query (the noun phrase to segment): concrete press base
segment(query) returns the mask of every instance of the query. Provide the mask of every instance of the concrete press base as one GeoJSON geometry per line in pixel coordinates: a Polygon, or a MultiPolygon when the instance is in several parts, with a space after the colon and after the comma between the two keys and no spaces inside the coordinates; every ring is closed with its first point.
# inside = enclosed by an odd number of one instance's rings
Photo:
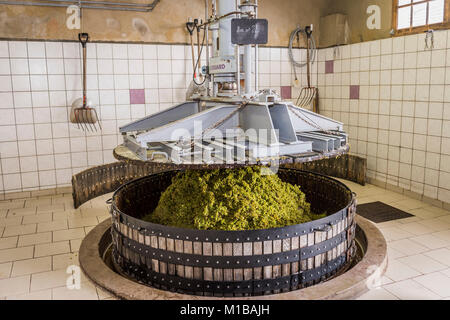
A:
{"type": "Polygon", "coordinates": [[[132,281],[116,272],[104,261],[103,257],[110,244],[108,234],[110,232],[111,220],[106,220],[94,228],[84,239],[81,245],[79,253],[80,266],[88,278],[96,284],[121,299],[138,300],[265,300],[327,300],[354,299],[376,286],[387,266],[387,247],[385,239],[377,227],[367,219],[357,216],[356,219],[359,230],[357,234],[357,239],[362,246],[365,253],[361,261],[348,271],[328,281],[303,289],[279,294],[248,297],[225,297],[218,298],[206,296],[198,296],[175,293],[154,288],[132,281]]]}

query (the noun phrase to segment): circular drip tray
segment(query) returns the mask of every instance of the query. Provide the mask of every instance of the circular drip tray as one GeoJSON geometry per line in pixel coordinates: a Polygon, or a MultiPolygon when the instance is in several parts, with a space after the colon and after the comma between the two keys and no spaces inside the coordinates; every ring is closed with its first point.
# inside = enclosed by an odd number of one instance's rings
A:
{"type": "Polygon", "coordinates": [[[377,284],[384,272],[387,264],[387,257],[386,242],[382,234],[374,224],[360,216],[356,216],[357,227],[356,236],[357,251],[352,262],[328,280],[307,288],[283,293],[255,296],[224,297],[198,296],[162,290],[136,282],[123,274],[112,260],[111,221],[108,219],[97,226],[86,236],[81,245],[79,254],[80,266],[88,278],[96,284],[121,299],[134,299],[143,300],[152,299],[200,300],[219,299],[237,299],[251,300],[256,299],[299,300],[334,299],[352,299],[359,296],[377,284]]]}

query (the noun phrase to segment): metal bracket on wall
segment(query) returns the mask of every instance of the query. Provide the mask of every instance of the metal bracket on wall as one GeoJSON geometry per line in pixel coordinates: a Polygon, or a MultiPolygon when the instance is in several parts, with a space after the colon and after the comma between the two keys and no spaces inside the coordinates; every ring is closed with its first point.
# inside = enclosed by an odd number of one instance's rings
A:
{"type": "Polygon", "coordinates": [[[1,0],[0,4],[7,5],[37,6],[50,7],[68,7],[72,5],[75,5],[83,9],[96,9],[109,10],[128,11],[145,12],[149,12],[153,10],[160,1],[161,0],[153,0],[153,2],[148,4],[132,3],[119,2],[105,1],[90,1],[86,0],[82,1],[78,0],[48,0],[44,2],[30,1],[21,1],[11,0],[5,1],[1,0]]]}

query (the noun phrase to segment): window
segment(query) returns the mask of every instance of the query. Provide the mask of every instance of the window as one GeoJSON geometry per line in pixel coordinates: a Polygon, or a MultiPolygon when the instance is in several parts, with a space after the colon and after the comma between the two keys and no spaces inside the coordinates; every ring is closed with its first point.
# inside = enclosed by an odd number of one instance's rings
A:
{"type": "Polygon", "coordinates": [[[430,29],[435,29],[448,28],[449,24],[449,8],[450,0],[393,0],[394,5],[393,24],[397,34],[402,34],[420,32],[430,29]]]}

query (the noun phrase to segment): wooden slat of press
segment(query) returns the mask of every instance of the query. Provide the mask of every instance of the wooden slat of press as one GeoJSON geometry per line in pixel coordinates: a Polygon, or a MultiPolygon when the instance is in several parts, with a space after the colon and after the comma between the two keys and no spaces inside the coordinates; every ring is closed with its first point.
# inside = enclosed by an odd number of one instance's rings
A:
{"type": "MultiPolygon", "coordinates": [[[[193,254],[193,245],[192,241],[188,241],[184,240],[183,243],[184,253],[187,254],[193,254]]],[[[193,266],[184,266],[184,270],[185,278],[189,279],[193,279],[194,275],[193,274],[193,266]]],[[[185,293],[191,294],[195,293],[193,291],[190,291],[185,293]]]]}
{"type": "MultiPolygon", "coordinates": [[[[166,243],[166,247],[168,251],[175,252],[175,240],[170,238],[167,238],[166,243]]],[[[176,268],[175,264],[171,263],[168,263],[167,267],[169,276],[170,275],[175,275],[176,273],[176,268]]]]}
{"type": "MultiPolygon", "coordinates": [[[[253,243],[249,242],[245,242],[243,245],[243,255],[246,256],[252,256],[253,254],[253,243]]],[[[253,269],[251,268],[245,268],[244,271],[244,275],[243,273],[244,280],[251,280],[253,277],[253,269]]],[[[247,293],[246,295],[248,295],[247,293]]]]}
{"type": "MultiPolygon", "coordinates": [[[[202,246],[202,242],[194,242],[193,245],[193,253],[196,255],[202,255],[202,250],[203,250],[202,246]]],[[[202,268],[200,267],[194,267],[194,279],[201,280],[202,278],[202,268]]]]}
{"type": "MultiPolygon", "coordinates": [[[[134,249],[133,251],[133,260],[136,264],[140,264],[140,256],[134,249]]],[[[131,229],[132,239],[136,241],[138,241],[138,231],[135,229],[131,229]]]]}
{"type": "MultiPolygon", "coordinates": [[[[260,241],[256,242],[253,242],[253,255],[262,255],[263,253],[263,243],[260,241]]],[[[263,267],[254,267],[253,270],[253,277],[256,281],[257,280],[263,279],[263,267]]]]}
{"type": "MultiPolygon", "coordinates": [[[[340,220],[338,223],[338,234],[342,233],[343,231],[343,220],[340,220]]],[[[343,252],[342,248],[344,247],[340,244],[339,244],[337,252],[337,256],[341,255],[343,252]]]]}
{"type": "MultiPolygon", "coordinates": [[[[142,233],[138,232],[137,239],[138,242],[142,244],[145,244],[145,237],[142,233]]],[[[146,259],[145,255],[139,255],[139,264],[146,264],[146,259]]]]}
{"type": "MultiPolygon", "coordinates": [[[[223,247],[222,245],[223,251],[223,256],[227,256],[229,257],[233,256],[233,244],[231,243],[223,243],[223,247]]],[[[233,269],[231,268],[224,268],[223,271],[223,281],[233,281],[233,269]]],[[[231,297],[234,295],[231,293],[229,294],[225,294],[223,295],[227,297],[231,297]]]]}
{"type": "MultiPolygon", "coordinates": [[[[291,263],[286,263],[281,266],[282,277],[291,275],[291,263]]],[[[283,239],[282,244],[282,250],[283,252],[287,252],[291,251],[291,239],[293,238],[286,238],[288,239],[283,239]]],[[[283,289],[282,292],[286,292],[291,290],[290,289],[283,289]]]]}
{"type": "MultiPolygon", "coordinates": [[[[275,279],[281,277],[282,273],[281,266],[282,268],[281,264],[279,264],[273,266],[272,274],[272,278],[275,279]]],[[[273,253],[278,253],[282,252],[282,241],[280,240],[274,240],[273,243],[273,253]]],[[[273,293],[280,293],[280,290],[273,290],[273,293]]]]}
{"type": "MultiPolygon", "coordinates": [[[[214,281],[224,281],[223,278],[223,269],[221,268],[213,268],[213,277],[214,281]]],[[[213,243],[213,256],[223,256],[223,248],[222,243],[213,243]]],[[[223,296],[220,294],[214,294],[214,296],[223,296]]]]}
{"type": "Polygon", "coordinates": [[[138,235],[138,242],[142,244],[145,244],[145,238],[144,234],[140,233],[138,235]]]}
{"type": "MultiPolygon", "coordinates": [[[[167,250],[166,239],[165,237],[158,236],[158,245],[159,249],[167,250]]],[[[162,274],[166,274],[168,273],[168,269],[167,265],[169,265],[165,262],[159,261],[159,272],[162,274]]],[[[166,290],[168,290],[167,286],[161,286],[161,289],[166,290]]]]}
{"type": "MultiPolygon", "coordinates": [[[[328,251],[327,249],[326,256],[326,262],[328,262],[332,260],[332,257],[333,251],[334,250],[330,249],[328,251]]],[[[332,227],[327,233],[326,237],[327,239],[328,240],[332,238],[333,236],[333,234],[332,227]]]]}
{"type": "MultiPolygon", "coordinates": [[[[315,243],[315,234],[314,232],[307,234],[307,245],[308,247],[314,245],[315,243]]],[[[314,268],[314,257],[312,257],[307,259],[306,270],[310,270],[314,268]]],[[[306,282],[308,286],[314,284],[307,279],[305,280],[308,282],[306,282]]]]}
{"type": "MultiPolygon", "coordinates": [[[[130,247],[129,253],[129,257],[130,261],[135,262],[133,263],[137,263],[134,252],[130,247]]],[[[133,239],[133,229],[131,227],[127,227],[127,233],[129,238],[132,239],[133,239]]]]}
{"type": "MultiPolygon", "coordinates": [[[[314,257],[314,268],[318,268],[318,267],[322,266],[324,254],[319,254],[314,257]]],[[[324,239],[325,241],[325,233],[321,231],[316,231],[315,234],[315,243],[317,244],[323,242],[324,239]]],[[[320,279],[316,282],[320,282],[322,280],[320,279]]]]}
{"type": "MultiPolygon", "coordinates": [[[[244,272],[243,268],[237,268],[233,269],[233,275],[234,281],[242,281],[244,276],[244,272]]],[[[242,256],[243,254],[243,244],[241,243],[233,243],[233,253],[232,251],[233,256],[242,256]]],[[[242,296],[242,294],[235,294],[235,296],[242,296]]]]}
{"type": "MultiPolygon", "coordinates": [[[[144,242],[146,246],[150,246],[151,244],[150,236],[149,235],[145,235],[144,238],[144,242]]],[[[152,260],[147,256],[145,260],[146,261],[146,265],[148,269],[152,269],[152,260]]]]}
{"type": "MultiPolygon", "coordinates": [[[[336,237],[339,233],[340,235],[340,222],[337,222],[335,226],[337,227],[335,227],[336,229],[336,237]]],[[[338,244],[335,248],[335,254],[334,258],[337,258],[339,255],[339,246],[338,244]]]]}
{"type": "MultiPolygon", "coordinates": [[[[159,236],[158,239],[158,243],[159,249],[166,250],[167,250],[166,239],[167,238],[163,237],[159,236]]],[[[165,262],[160,261],[159,265],[160,271],[160,273],[165,274],[167,274],[167,263],[165,262]]]]}
{"type": "MultiPolygon", "coordinates": [[[[337,236],[338,232],[338,227],[337,223],[332,225],[332,233],[333,237],[337,236]]],[[[334,247],[333,250],[332,255],[332,259],[335,259],[337,256],[337,247],[334,247]]]]}
{"type": "MultiPolygon", "coordinates": [[[[308,247],[314,245],[315,243],[315,234],[314,232],[307,234],[307,245],[308,247]]],[[[307,269],[309,270],[313,268],[314,268],[314,257],[312,257],[308,259],[307,265],[307,269]]]]}
{"type": "MultiPolygon", "coordinates": [[[[158,249],[158,237],[156,236],[152,236],[150,237],[151,247],[154,248],[158,249]]],[[[152,270],[159,273],[159,261],[156,259],[152,259],[152,270]]]]}
{"type": "MultiPolygon", "coordinates": [[[[308,245],[308,236],[309,235],[305,234],[299,237],[300,245],[300,249],[302,249],[306,248],[308,245]]],[[[299,271],[302,271],[307,270],[307,260],[301,260],[299,266],[299,271]]],[[[303,250],[299,250],[301,251],[303,250]]]]}
{"type": "MultiPolygon", "coordinates": [[[[175,242],[175,252],[182,253],[184,252],[183,240],[176,239],[175,242]]],[[[184,265],[178,264],[176,264],[176,275],[180,277],[185,277],[184,272],[184,265]]]]}
{"type": "MultiPolygon", "coordinates": [[[[273,253],[273,241],[269,240],[265,241],[264,240],[263,247],[264,255],[273,253]]],[[[273,266],[271,265],[267,266],[265,266],[263,267],[264,273],[264,279],[272,279],[273,273],[273,266]]],[[[264,291],[264,294],[270,294],[273,292],[269,291],[264,291]]]]}
{"type": "MultiPolygon", "coordinates": [[[[243,256],[243,243],[233,243],[233,256],[243,256]]],[[[242,281],[243,279],[243,269],[241,268],[235,268],[233,278],[234,276],[234,281],[242,281]]]]}
{"type": "MultiPolygon", "coordinates": [[[[322,242],[322,233],[319,231],[315,231],[314,234],[314,238],[315,244],[318,244],[322,242]]],[[[316,268],[320,266],[321,264],[321,259],[320,255],[316,255],[314,258],[314,268],[316,268]]]]}
{"type": "MultiPolygon", "coordinates": [[[[211,267],[204,267],[203,270],[203,280],[208,281],[213,281],[213,268],[211,267]]],[[[210,242],[204,242],[202,243],[203,251],[203,255],[206,256],[212,256],[212,243],[210,242]]],[[[207,296],[211,296],[213,295],[209,292],[204,292],[204,295],[207,296]]]]}
{"type": "Polygon", "coordinates": [[[342,253],[345,253],[347,250],[347,244],[346,229],[345,230],[346,223],[346,219],[345,217],[342,221],[342,232],[344,233],[345,237],[345,241],[342,242],[342,253]]]}
{"type": "MultiPolygon", "coordinates": [[[[321,266],[321,255],[317,254],[316,254],[313,260],[314,260],[313,264],[314,264],[313,268],[316,268],[321,266]]],[[[314,240],[315,244],[322,242],[322,235],[320,231],[315,231],[314,234],[314,240]]]]}
{"type": "MultiPolygon", "coordinates": [[[[323,267],[324,264],[325,266],[327,262],[327,255],[326,251],[321,254],[320,255],[320,263],[323,267]]],[[[322,238],[324,242],[327,238],[327,232],[322,232],[322,238]]],[[[322,280],[324,280],[326,279],[326,275],[323,275],[322,278],[322,280]]]]}
{"type": "MultiPolygon", "coordinates": [[[[202,250],[203,250],[202,246],[202,242],[193,242],[193,254],[198,255],[202,255],[202,250]]],[[[202,280],[203,275],[202,272],[202,267],[194,267],[193,270],[193,278],[197,280],[202,280]]],[[[204,293],[200,292],[195,292],[196,295],[201,295],[204,293]]]]}
{"type": "Polygon", "coordinates": [[[124,224],[120,222],[119,225],[120,225],[120,229],[119,229],[121,233],[125,236],[127,236],[127,226],[124,224]]]}
{"type": "MultiPolygon", "coordinates": [[[[301,247],[302,249],[302,237],[292,237],[291,240],[291,250],[299,250],[301,247]]],[[[300,254],[300,250],[299,252],[299,256],[298,261],[294,262],[291,263],[291,274],[298,274],[300,271],[300,261],[301,257],[300,254]]],[[[305,244],[306,246],[306,241],[305,244]]]]}
{"type": "MultiPolygon", "coordinates": [[[[185,254],[193,254],[193,245],[192,241],[183,241],[184,251],[185,254]]],[[[191,266],[185,266],[185,272],[184,270],[185,276],[185,278],[192,279],[193,279],[193,267],[191,266]]]]}

